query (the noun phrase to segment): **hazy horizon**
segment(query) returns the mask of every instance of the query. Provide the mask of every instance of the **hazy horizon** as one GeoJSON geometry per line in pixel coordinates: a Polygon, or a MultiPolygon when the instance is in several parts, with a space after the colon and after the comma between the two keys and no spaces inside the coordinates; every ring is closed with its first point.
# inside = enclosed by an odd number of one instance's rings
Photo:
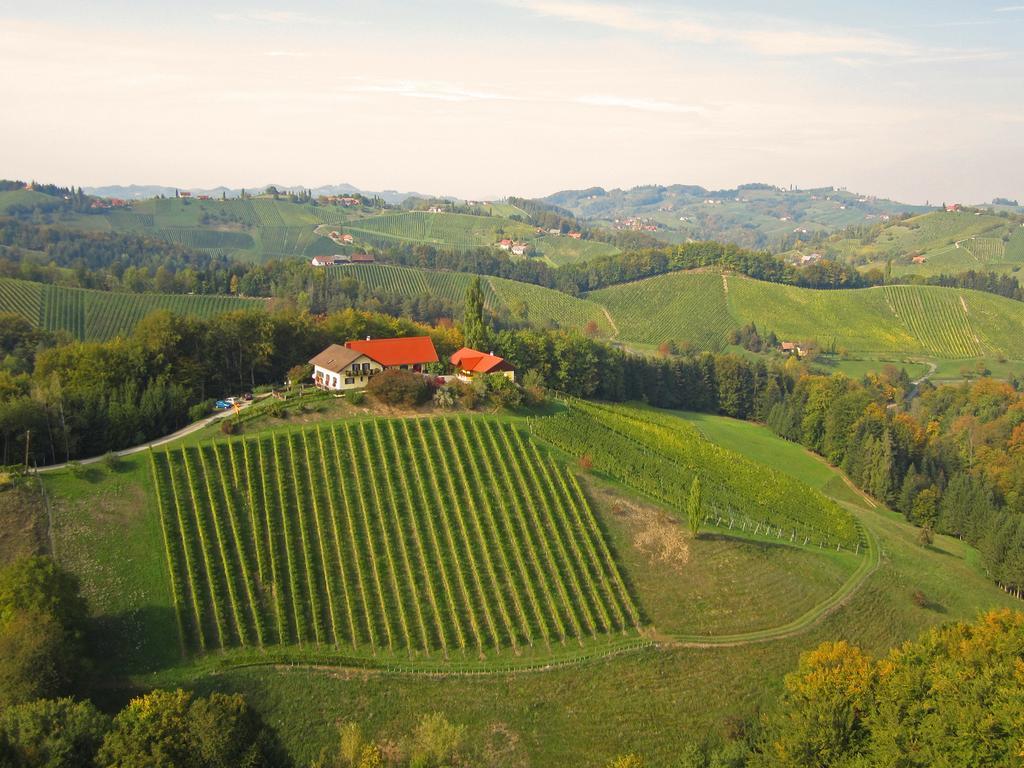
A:
{"type": "Polygon", "coordinates": [[[1024,6],[998,1],[970,7],[951,2],[783,3],[767,13],[751,0],[678,4],[649,0],[630,5],[562,0],[497,0],[419,5],[384,0],[372,5],[302,0],[283,10],[243,2],[158,4],[101,2],[23,7],[10,1],[0,5],[4,72],[0,93],[12,116],[0,129],[0,176],[94,187],[135,184],[187,188],[321,182],[476,198],[511,195],[542,196],[564,189],[683,183],[718,189],[755,181],[805,188],[835,186],[910,203],[1024,198],[1024,111],[1011,94],[1024,92],[1021,56],[1024,6]]]}

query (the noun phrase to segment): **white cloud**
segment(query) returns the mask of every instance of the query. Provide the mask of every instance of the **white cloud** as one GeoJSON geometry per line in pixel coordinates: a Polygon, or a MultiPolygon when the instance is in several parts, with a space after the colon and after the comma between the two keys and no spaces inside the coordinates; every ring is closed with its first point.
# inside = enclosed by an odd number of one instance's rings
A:
{"type": "Polygon", "coordinates": [[[1004,13],[1007,12],[1017,12],[1024,11],[1024,5],[1017,5],[1015,6],[1007,6],[996,8],[996,12],[1004,13]]]}
{"type": "Polygon", "coordinates": [[[651,33],[673,42],[686,42],[710,45],[723,44],[740,46],[768,56],[787,57],[816,56],[868,56],[908,60],[935,61],[953,56],[979,58],[996,56],[993,51],[935,49],[920,45],[912,41],[869,30],[842,28],[808,28],[793,20],[774,18],[698,18],[670,12],[659,12],[638,7],[608,3],[596,4],[579,0],[501,0],[504,4],[525,9],[539,15],[629,32],[651,33]]]}
{"type": "Polygon", "coordinates": [[[399,81],[383,83],[368,83],[351,86],[348,90],[355,93],[369,93],[392,94],[407,98],[429,99],[456,102],[479,101],[510,101],[521,100],[516,96],[480,90],[469,89],[457,84],[442,82],[399,81]]]}
{"type": "Polygon", "coordinates": [[[290,11],[254,9],[237,12],[221,12],[213,14],[215,19],[226,22],[243,21],[251,21],[272,24],[305,24],[318,22],[316,18],[298,12],[290,11]]]}
{"type": "Polygon", "coordinates": [[[652,112],[684,114],[702,114],[707,111],[704,107],[656,99],[623,97],[608,95],[592,95],[579,97],[573,100],[577,103],[593,106],[619,108],[652,112]]]}

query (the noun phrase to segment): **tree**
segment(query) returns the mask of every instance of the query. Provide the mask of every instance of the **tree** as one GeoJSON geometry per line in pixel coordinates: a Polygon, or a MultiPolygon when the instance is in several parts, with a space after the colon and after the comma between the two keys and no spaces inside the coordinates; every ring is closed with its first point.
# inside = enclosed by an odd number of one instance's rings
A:
{"type": "Polygon", "coordinates": [[[491,332],[485,321],[484,314],[484,297],[480,279],[477,275],[471,282],[466,295],[463,322],[463,333],[465,346],[482,351],[488,351],[491,346],[491,332]]]}
{"type": "Polygon", "coordinates": [[[96,754],[110,725],[110,718],[100,712],[89,702],[77,702],[70,698],[55,699],[41,699],[8,708],[0,714],[0,765],[16,768],[80,768],[93,765],[96,754]]]}
{"type": "Polygon", "coordinates": [[[99,752],[99,763],[108,768],[230,768],[237,766],[260,768],[282,765],[287,761],[275,736],[240,695],[211,694],[208,698],[193,699],[191,694],[179,689],[175,691],[157,690],[133,700],[116,716],[99,752]]]}
{"type": "Polygon", "coordinates": [[[692,481],[687,502],[687,516],[690,528],[693,536],[697,537],[704,524],[706,517],[706,511],[702,503],[702,495],[701,486],[699,478],[695,476],[692,481]]]}
{"type": "Polygon", "coordinates": [[[77,578],[59,569],[50,557],[35,556],[18,560],[0,572],[0,706],[18,704],[37,698],[57,696],[71,692],[82,676],[85,661],[82,645],[82,635],[87,609],[78,591],[77,578]]]}
{"type": "Polygon", "coordinates": [[[802,768],[821,768],[847,764],[842,761],[851,753],[861,752],[868,739],[865,717],[870,704],[874,673],[870,659],[858,648],[844,641],[824,643],[817,648],[801,656],[798,670],[785,678],[785,691],[778,711],[768,719],[757,752],[750,764],[757,767],[802,768]]]}

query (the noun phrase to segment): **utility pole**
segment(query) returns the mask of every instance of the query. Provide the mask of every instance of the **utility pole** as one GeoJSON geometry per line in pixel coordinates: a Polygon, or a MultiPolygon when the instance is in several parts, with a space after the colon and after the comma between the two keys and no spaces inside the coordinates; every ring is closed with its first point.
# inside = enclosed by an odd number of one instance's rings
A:
{"type": "Polygon", "coordinates": [[[26,429],[26,436],[25,458],[24,462],[27,473],[29,464],[29,457],[31,434],[31,429],[26,429]]]}

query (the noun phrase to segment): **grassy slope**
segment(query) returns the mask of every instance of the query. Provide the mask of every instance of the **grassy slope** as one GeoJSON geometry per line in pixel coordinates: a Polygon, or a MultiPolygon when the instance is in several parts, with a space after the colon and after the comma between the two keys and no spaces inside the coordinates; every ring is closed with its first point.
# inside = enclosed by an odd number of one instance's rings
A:
{"type": "MultiPolygon", "coordinates": [[[[916,545],[916,532],[891,513],[869,509],[830,469],[797,446],[777,439],[761,427],[716,417],[687,415],[712,440],[782,470],[850,505],[880,539],[884,554],[882,566],[845,606],[802,635],[754,645],[708,649],[668,647],[594,661],[578,667],[515,675],[427,677],[299,668],[252,668],[225,670],[193,680],[196,688],[245,691],[278,729],[295,754],[308,759],[333,740],[335,723],[356,718],[379,736],[399,735],[419,713],[442,710],[452,719],[468,724],[468,741],[485,765],[600,764],[613,754],[633,748],[645,753],[654,765],[668,762],[683,738],[700,739],[719,730],[725,716],[750,716],[776,694],[782,675],[793,667],[800,652],[822,640],[843,637],[878,652],[936,622],[972,616],[983,607],[1014,604],[981,575],[972,549],[942,536],[931,551],[916,545]],[[932,600],[931,608],[917,608],[909,598],[919,588],[932,600]],[[648,724],[647,713],[659,713],[648,724]]],[[[138,670],[143,662],[165,667],[177,657],[173,621],[155,517],[145,502],[146,467],[144,455],[117,472],[96,468],[90,480],[59,473],[46,479],[59,524],[57,532],[59,556],[83,577],[90,600],[113,635],[121,637],[116,656],[138,670]]],[[[709,573],[751,569],[753,574],[733,577],[757,586],[755,566],[768,574],[806,574],[807,562],[787,562],[743,543],[732,552],[713,541],[695,547],[691,564],[708,563],[709,573]]],[[[753,589],[763,598],[751,600],[747,590],[732,591],[738,609],[789,615],[839,576],[828,563],[789,601],[792,580],[768,581],[775,589],[753,589]]],[[[737,617],[710,604],[707,611],[660,620],[720,622],[723,629],[737,617]]],[[[636,536],[621,536],[600,488],[590,491],[614,541],[628,545],[636,536]]],[[[171,669],[155,678],[137,677],[138,686],[183,679],[171,669]]],[[[640,560],[634,585],[642,588],[641,567],[653,578],[656,568],[640,560]]],[[[639,598],[653,613],[661,603],[645,589],[639,598]]],[[[694,597],[708,580],[680,587],[694,597]]],[[[637,555],[630,550],[625,561],[628,568],[637,555]]]]}

